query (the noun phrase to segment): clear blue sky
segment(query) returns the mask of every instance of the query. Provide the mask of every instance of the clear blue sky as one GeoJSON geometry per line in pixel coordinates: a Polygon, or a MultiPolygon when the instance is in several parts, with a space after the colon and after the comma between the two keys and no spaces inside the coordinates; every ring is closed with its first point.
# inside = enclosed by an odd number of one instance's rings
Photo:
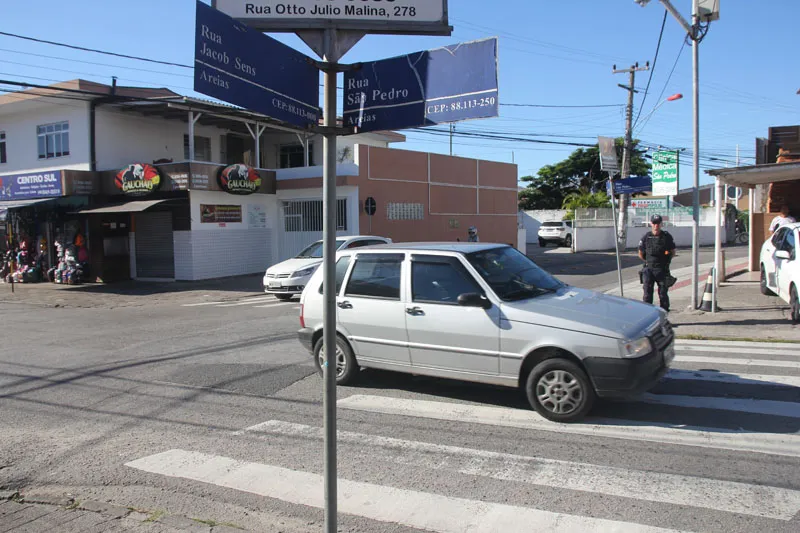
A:
{"type": "MultiPolygon", "coordinates": [[[[450,18],[455,30],[451,37],[367,36],[343,60],[349,62],[373,60],[483,37],[499,36],[500,103],[574,106],[624,103],[627,94],[616,85],[627,82],[626,75],[611,75],[613,63],[620,68],[653,59],[665,9],[655,0],[643,9],[630,0],[504,0],[449,0],[450,18]]],[[[753,161],[755,136],[766,136],[768,126],[800,124],[800,67],[796,58],[800,4],[797,0],[772,0],[768,2],[723,0],[721,20],[713,23],[701,47],[701,156],[718,158],[724,161],[703,160],[703,166],[732,166],[737,143],[741,146],[742,165],[753,161]]],[[[0,30],[54,41],[192,65],[195,0],[142,0],[128,1],[86,0],[4,0],[0,30]]],[[[165,86],[183,94],[193,95],[191,70],[103,56],[0,36],[0,78],[45,83],[79,77],[109,83],[112,75],[119,76],[119,84],[165,86]],[[34,56],[40,54],[64,59],[34,56]]],[[[642,118],[651,111],[663,89],[663,98],[680,91],[685,99],[662,105],[647,123],[640,122],[635,135],[650,144],[692,149],[691,48],[687,46],[675,64],[685,34],[671,15],[667,20],[660,53],[642,118]],[[674,64],[675,72],[666,84],[674,64]]],[[[592,143],[597,135],[622,136],[624,128],[623,108],[531,108],[501,107],[500,118],[460,123],[457,130],[545,135],[542,139],[592,143]]],[[[574,148],[491,140],[455,138],[455,154],[508,162],[515,158],[521,176],[534,174],[541,166],[561,160],[574,148]]],[[[408,149],[448,153],[448,138],[408,131],[408,149]]],[[[691,158],[682,159],[681,188],[691,186],[691,158]]],[[[637,74],[637,115],[650,73],[637,74]]],[[[275,36],[311,56],[311,51],[294,35],[275,36]]],[[[673,0],[677,8],[688,18],[692,0],[673,0]]]]}

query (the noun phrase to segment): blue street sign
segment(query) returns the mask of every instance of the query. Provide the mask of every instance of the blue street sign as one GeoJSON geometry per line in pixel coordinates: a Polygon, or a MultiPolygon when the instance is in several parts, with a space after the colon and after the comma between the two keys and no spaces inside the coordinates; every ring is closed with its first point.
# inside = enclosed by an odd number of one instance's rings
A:
{"type": "MultiPolygon", "coordinates": [[[[651,177],[647,176],[634,177],[636,176],[621,180],[614,180],[614,190],[615,194],[630,194],[644,192],[648,192],[652,190],[652,186],[651,177]]],[[[607,194],[610,194],[610,183],[606,181],[607,194]]]]}
{"type": "Polygon", "coordinates": [[[497,38],[492,38],[363,64],[361,69],[345,72],[344,125],[356,128],[356,132],[410,128],[471,119],[498,117],[497,38]]]}
{"type": "Polygon", "coordinates": [[[199,1],[197,1],[194,90],[207,95],[288,123],[303,127],[318,123],[320,114],[319,105],[319,71],[308,57],[270,37],[247,27],[228,16],[199,1]]]}

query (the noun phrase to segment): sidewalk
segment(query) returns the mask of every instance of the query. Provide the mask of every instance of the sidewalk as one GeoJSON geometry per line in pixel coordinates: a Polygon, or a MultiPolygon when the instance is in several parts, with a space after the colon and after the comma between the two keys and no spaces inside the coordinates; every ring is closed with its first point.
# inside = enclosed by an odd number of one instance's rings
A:
{"type": "Polygon", "coordinates": [[[263,296],[262,273],[244,276],[189,282],[152,282],[132,281],[104,284],[93,283],[73,286],[50,283],[14,284],[12,294],[12,285],[0,283],[0,303],[21,303],[49,307],[88,308],[113,308],[174,303],[177,297],[188,303],[196,303],[206,301],[227,301],[253,296],[263,296]]]}
{"type": "Polygon", "coordinates": [[[31,533],[47,533],[54,531],[61,533],[139,532],[144,533],[240,533],[245,530],[240,526],[233,524],[218,524],[211,520],[192,519],[176,515],[171,515],[161,512],[143,512],[132,509],[94,501],[78,502],[69,498],[33,497],[24,501],[19,500],[16,492],[0,492],[0,532],[31,533]]]}

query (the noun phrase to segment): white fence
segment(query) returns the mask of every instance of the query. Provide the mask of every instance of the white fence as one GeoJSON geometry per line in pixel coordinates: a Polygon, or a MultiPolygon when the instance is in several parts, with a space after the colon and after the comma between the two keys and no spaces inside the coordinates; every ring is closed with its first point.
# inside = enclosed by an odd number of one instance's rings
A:
{"type": "MultiPolygon", "coordinates": [[[[594,251],[606,251],[615,249],[614,236],[614,229],[610,226],[604,227],[579,227],[574,229],[573,251],[577,252],[594,251]]],[[[688,247],[692,245],[692,226],[674,226],[665,229],[673,236],[677,247],[688,247]]],[[[627,233],[627,250],[635,250],[638,246],[639,242],[649,229],[644,227],[629,227],[627,233]]],[[[714,228],[710,226],[701,226],[699,230],[699,245],[708,246],[714,244],[714,228]]]]}

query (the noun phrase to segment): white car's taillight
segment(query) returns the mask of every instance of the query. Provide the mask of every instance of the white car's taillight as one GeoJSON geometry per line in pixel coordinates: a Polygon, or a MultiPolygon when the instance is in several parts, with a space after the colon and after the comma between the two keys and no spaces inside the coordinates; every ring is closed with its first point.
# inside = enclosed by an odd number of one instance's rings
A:
{"type": "Polygon", "coordinates": [[[304,304],[301,303],[300,307],[300,311],[299,318],[301,328],[305,328],[304,315],[304,304]]]}

